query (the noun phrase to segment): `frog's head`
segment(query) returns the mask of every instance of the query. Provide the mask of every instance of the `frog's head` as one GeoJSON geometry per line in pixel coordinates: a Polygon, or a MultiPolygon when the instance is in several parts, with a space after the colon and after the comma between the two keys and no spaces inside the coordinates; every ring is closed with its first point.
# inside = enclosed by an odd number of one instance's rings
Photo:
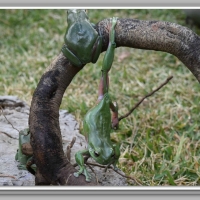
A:
{"type": "Polygon", "coordinates": [[[112,146],[104,142],[101,146],[102,146],[102,147],[90,145],[88,146],[89,152],[91,156],[94,160],[100,164],[104,165],[111,164],[116,160],[115,154],[114,150],[112,146]]]}
{"type": "Polygon", "coordinates": [[[63,46],[62,51],[63,53],[73,65],[80,67],[85,64],[90,63],[88,62],[96,63],[97,60],[101,52],[102,46],[102,36],[99,36],[97,31],[96,31],[94,27],[89,21],[86,13],[85,10],[72,10],[68,11],[68,25],[66,33],[64,37],[65,44],[63,46]]]}

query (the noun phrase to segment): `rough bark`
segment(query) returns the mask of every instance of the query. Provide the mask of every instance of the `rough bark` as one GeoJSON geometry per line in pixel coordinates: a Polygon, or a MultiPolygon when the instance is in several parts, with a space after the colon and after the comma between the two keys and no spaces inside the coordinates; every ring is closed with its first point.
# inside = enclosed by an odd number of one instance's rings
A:
{"type": "MultiPolygon", "coordinates": [[[[115,29],[116,33],[116,39],[117,47],[124,46],[134,48],[152,50],[167,52],[177,57],[193,74],[197,79],[200,83],[200,54],[199,56],[200,48],[200,37],[191,30],[185,27],[174,23],[159,21],[145,21],[133,19],[119,19],[115,29]]],[[[103,30],[105,36],[107,32],[105,28],[108,20],[104,20],[98,23],[97,30],[103,30]]],[[[108,41],[108,37],[104,37],[104,46],[105,48],[108,41]]]]}
{"type": "MultiPolygon", "coordinates": [[[[82,69],[71,65],[61,52],[51,64],[49,68],[43,75],[33,95],[29,119],[29,123],[31,134],[31,144],[33,148],[35,161],[38,168],[38,171],[36,175],[37,184],[85,185],[95,185],[95,183],[86,183],[83,176],[77,178],[69,175],[75,170],[67,160],[62,149],[62,142],[59,124],[59,108],[65,91],[75,75],[82,69]]],[[[172,54],[185,64],[197,79],[200,83],[200,58],[199,54],[200,46],[200,37],[189,29],[174,23],[158,21],[146,21],[131,19],[118,19],[118,21],[115,29],[116,33],[116,40],[117,47],[124,46],[133,48],[162,51],[172,54]]],[[[103,46],[102,51],[106,51],[108,44],[108,25],[109,19],[106,19],[99,22],[96,26],[97,31],[103,35],[103,46]]]]}
{"type": "Polygon", "coordinates": [[[35,162],[37,166],[38,170],[36,174],[36,185],[47,185],[51,184],[56,185],[62,184],[60,185],[94,185],[94,183],[86,183],[84,175],[78,179],[73,177],[72,173],[76,171],[73,167],[67,160],[62,148],[62,142],[60,129],[59,124],[59,109],[63,95],[67,86],[69,85],[72,79],[80,69],[73,67],[61,53],[51,64],[48,69],[43,75],[34,93],[31,105],[30,113],[29,118],[29,124],[31,135],[31,145],[33,149],[33,154],[35,162]]]}

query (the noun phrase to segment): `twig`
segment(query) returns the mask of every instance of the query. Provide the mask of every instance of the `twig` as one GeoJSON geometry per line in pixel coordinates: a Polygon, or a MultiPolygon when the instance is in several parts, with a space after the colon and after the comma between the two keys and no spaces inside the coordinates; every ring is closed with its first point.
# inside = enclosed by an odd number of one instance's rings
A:
{"type": "Polygon", "coordinates": [[[76,137],[73,137],[71,142],[69,146],[71,148],[72,148],[76,140],[76,137]]]}
{"type": "Polygon", "coordinates": [[[96,179],[96,182],[99,183],[98,180],[98,178],[94,170],[90,165],[86,163],[87,165],[91,170],[94,174],[96,179]]]}
{"type": "Polygon", "coordinates": [[[67,179],[65,184],[67,184],[69,180],[69,178],[73,175],[71,174],[70,174],[67,179]]]}
{"type": "Polygon", "coordinates": [[[136,104],[129,112],[124,115],[120,117],[119,117],[118,121],[119,119],[119,121],[127,117],[141,104],[147,97],[151,96],[165,85],[173,78],[173,76],[169,76],[171,77],[168,77],[164,83],[163,83],[157,88],[150,93],[145,96],[137,103],[136,104]]]}
{"type": "Polygon", "coordinates": [[[4,134],[9,137],[13,139],[19,139],[14,137],[13,137],[9,134],[5,132],[0,131],[0,133],[4,134]]]}
{"type": "Polygon", "coordinates": [[[0,106],[3,107],[25,107],[25,105],[21,102],[13,104],[9,103],[0,103],[0,106]]]}
{"type": "Polygon", "coordinates": [[[112,167],[111,167],[115,172],[122,176],[126,178],[132,179],[134,181],[139,185],[142,186],[142,183],[138,180],[135,178],[125,175],[121,174],[120,172],[116,170],[112,167]]]}
{"type": "MultiPolygon", "coordinates": [[[[139,185],[142,186],[142,183],[138,180],[135,178],[128,176],[122,174],[116,170],[111,166],[107,166],[95,163],[88,162],[84,162],[89,168],[90,166],[90,168],[93,172],[95,174],[93,170],[90,165],[96,166],[102,168],[107,168],[105,169],[110,168],[111,169],[120,175],[126,178],[128,178],[134,181],[139,185]]],[[[76,163],[72,165],[75,167],[79,165],[76,163]]]]}
{"type": "Polygon", "coordinates": [[[0,177],[9,177],[15,179],[16,179],[16,177],[9,175],[4,175],[0,174],[0,177]]]}
{"type": "Polygon", "coordinates": [[[14,129],[18,131],[19,133],[20,131],[16,128],[12,125],[12,124],[7,118],[4,114],[3,111],[2,107],[0,105],[0,109],[2,113],[2,114],[7,121],[12,127],[14,129]]]}
{"type": "Polygon", "coordinates": [[[112,164],[110,164],[105,167],[105,171],[103,172],[106,172],[108,168],[112,168],[109,166],[112,164]]]}
{"type": "MultiPolygon", "coordinates": [[[[64,142],[71,142],[71,141],[63,139],[61,140],[64,142]]],[[[80,142],[74,142],[81,145],[79,146],[82,146],[82,143],[80,142]]]]}
{"type": "Polygon", "coordinates": [[[71,157],[71,149],[73,146],[76,140],[76,137],[73,137],[71,142],[70,143],[67,147],[66,154],[68,160],[70,163],[71,157]]]}
{"type": "MultiPolygon", "coordinates": [[[[108,168],[112,169],[114,171],[120,175],[126,178],[128,178],[134,181],[139,185],[142,186],[142,183],[140,181],[135,178],[128,176],[122,174],[116,170],[111,166],[109,166],[108,168]]],[[[103,168],[107,168],[108,167],[107,166],[102,165],[94,163],[87,162],[84,164],[96,166],[103,168]]]]}

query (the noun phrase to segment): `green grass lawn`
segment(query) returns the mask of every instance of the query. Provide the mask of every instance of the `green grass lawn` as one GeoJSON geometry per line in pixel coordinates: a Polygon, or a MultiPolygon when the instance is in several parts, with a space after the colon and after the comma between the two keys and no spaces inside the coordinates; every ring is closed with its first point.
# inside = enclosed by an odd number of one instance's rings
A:
{"type": "MultiPolygon", "coordinates": [[[[200,185],[200,142],[200,109],[199,105],[200,97],[200,85],[188,69],[174,56],[167,53],[148,50],[133,49],[121,47],[116,49],[115,59],[110,74],[110,93],[114,101],[117,101],[119,106],[119,116],[123,115],[143,97],[157,87],[171,75],[174,77],[168,84],[152,96],[147,99],[127,118],[121,121],[119,130],[112,132],[111,137],[113,141],[121,143],[121,155],[118,166],[129,176],[133,176],[140,180],[144,186],[169,185],[185,185],[189,186],[200,185]]],[[[64,34],[67,26],[65,10],[48,9],[26,10],[2,10],[0,12],[0,95],[14,95],[25,101],[30,105],[33,93],[42,75],[55,56],[58,55],[62,46],[64,34]]],[[[97,89],[99,80],[102,61],[104,54],[103,52],[96,64],[87,64],[84,68],[74,79],[66,91],[63,98],[61,109],[66,109],[74,114],[82,128],[82,119],[89,108],[95,104],[97,97],[97,89]]],[[[177,23],[184,26],[188,26],[185,22],[185,15],[181,10],[153,9],[135,9],[123,10],[117,9],[113,10],[109,9],[103,10],[88,10],[88,14],[91,21],[95,23],[105,18],[116,16],[123,18],[134,18],[144,20],[159,20],[177,23]]],[[[193,26],[192,30],[200,34],[198,27],[193,26]]]]}

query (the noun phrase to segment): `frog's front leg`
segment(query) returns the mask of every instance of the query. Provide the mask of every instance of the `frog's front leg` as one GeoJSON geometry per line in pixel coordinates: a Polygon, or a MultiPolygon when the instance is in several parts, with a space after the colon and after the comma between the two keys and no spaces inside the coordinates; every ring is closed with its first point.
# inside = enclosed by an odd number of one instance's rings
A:
{"type": "Polygon", "coordinates": [[[74,173],[75,178],[76,177],[79,177],[80,173],[81,174],[85,175],[87,183],[88,182],[92,181],[91,180],[91,176],[87,170],[85,165],[84,163],[84,159],[83,155],[90,155],[89,152],[89,150],[81,150],[83,151],[79,151],[75,154],[75,158],[77,165],[78,163],[79,169],[80,167],[79,171],[74,173]]]}
{"type": "Polygon", "coordinates": [[[26,168],[31,174],[35,175],[36,169],[35,160],[34,162],[34,157],[33,156],[27,161],[26,166],[26,168]]]}
{"type": "Polygon", "coordinates": [[[113,18],[108,28],[109,28],[109,42],[108,47],[103,60],[103,64],[102,69],[103,73],[107,74],[111,68],[114,58],[115,48],[116,48],[115,37],[115,27],[117,23],[117,18],[113,18]]]}
{"type": "MultiPolygon", "coordinates": [[[[27,170],[26,165],[26,163],[32,158],[25,155],[21,155],[20,160],[20,164],[17,165],[18,169],[21,170],[27,170]]],[[[18,158],[17,159],[18,161],[18,158]]]]}

